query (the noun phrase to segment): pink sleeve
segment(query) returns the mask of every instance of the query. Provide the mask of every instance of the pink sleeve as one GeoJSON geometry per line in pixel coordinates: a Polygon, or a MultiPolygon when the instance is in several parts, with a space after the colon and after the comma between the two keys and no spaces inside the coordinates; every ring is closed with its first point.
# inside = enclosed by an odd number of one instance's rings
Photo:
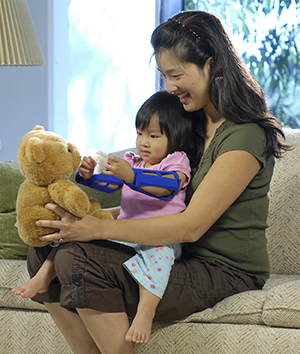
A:
{"type": "Polygon", "coordinates": [[[175,153],[170,154],[165,158],[158,164],[153,169],[157,170],[161,170],[179,172],[183,173],[186,175],[187,179],[184,185],[185,186],[189,183],[190,177],[190,163],[186,153],[178,151],[174,152],[175,153]]]}
{"type": "Polygon", "coordinates": [[[127,153],[126,151],[123,157],[123,159],[129,163],[130,163],[131,166],[134,166],[135,162],[141,159],[140,158],[138,155],[131,151],[128,151],[127,153]]]}

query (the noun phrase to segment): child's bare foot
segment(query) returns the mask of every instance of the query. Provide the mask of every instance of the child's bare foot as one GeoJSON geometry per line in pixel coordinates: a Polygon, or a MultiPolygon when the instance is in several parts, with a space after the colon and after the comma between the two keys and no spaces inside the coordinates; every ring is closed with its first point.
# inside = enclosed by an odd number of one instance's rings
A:
{"type": "Polygon", "coordinates": [[[151,332],[152,324],[152,319],[142,314],[137,314],[134,319],[125,337],[126,341],[130,342],[141,343],[146,343],[149,341],[151,332]]]}
{"type": "Polygon", "coordinates": [[[47,291],[49,286],[49,285],[42,282],[34,277],[24,284],[15,288],[12,289],[12,291],[15,295],[19,295],[23,298],[30,298],[34,297],[37,293],[42,293],[47,291]]]}

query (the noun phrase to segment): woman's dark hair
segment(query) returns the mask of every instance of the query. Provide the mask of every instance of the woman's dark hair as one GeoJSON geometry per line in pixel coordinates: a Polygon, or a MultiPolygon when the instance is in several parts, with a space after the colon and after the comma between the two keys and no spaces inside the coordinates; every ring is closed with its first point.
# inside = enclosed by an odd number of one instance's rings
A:
{"type": "Polygon", "coordinates": [[[153,116],[157,115],[161,132],[167,136],[168,140],[168,154],[178,151],[182,151],[186,152],[192,165],[194,164],[196,153],[193,125],[193,120],[197,113],[186,112],[178,97],[163,90],[162,90],[155,93],[143,103],[138,112],[137,112],[135,125],[137,129],[143,130],[148,127],[153,116]]]}
{"type": "MultiPolygon", "coordinates": [[[[227,120],[237,123],[256,123],[264,129],[267,137],[267,154],[281,157],[282,150],[289,150],[288,146],[284,144],[280,138],[284,138],[284,134],[278,121],[268,108],[263,90],[247,69],[244,63],[235,50],[229,37],[220,20],[212,14],[201,11],[185,11],[176,15],[171,19],[157,27],[152,34],[151,41],[155,55],[167,50],[173,51],[181,62],[196,64],[199,68],[203,68],[208,58],[212,58],[211,70],[210,99],[219,115],[227,120]]],[[[205,137],[205,130],[201,135],[205,137]]],[[[204,124],[201,129],[206,129],[204,124]]]]}

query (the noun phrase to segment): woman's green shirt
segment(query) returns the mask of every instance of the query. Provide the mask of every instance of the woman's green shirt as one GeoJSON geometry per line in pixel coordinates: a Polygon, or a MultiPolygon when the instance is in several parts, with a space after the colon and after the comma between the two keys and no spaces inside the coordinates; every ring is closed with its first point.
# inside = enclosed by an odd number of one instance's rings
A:
{"type": "Polygon", "coordinates": [[[205,153],[191,182],[194,191],[204,178],[214,162],[220,155],[229,151],[238,150],[248,151],[262,163],[261,169],[238,198],[197,242],[185,244],[185,251],[201,258],[215,259],[235,269],[240,270],[246,273],[266,279],[269,277],[269,263],[267,251],[265,232],[267,221],[269,201],[268,195],[270,182],[273,173],[274,157],[267,157],[266,148],[267,144],[264,130],[254,123],[241,124],[225,121],[217,130],[214,137],[205,153]]]}

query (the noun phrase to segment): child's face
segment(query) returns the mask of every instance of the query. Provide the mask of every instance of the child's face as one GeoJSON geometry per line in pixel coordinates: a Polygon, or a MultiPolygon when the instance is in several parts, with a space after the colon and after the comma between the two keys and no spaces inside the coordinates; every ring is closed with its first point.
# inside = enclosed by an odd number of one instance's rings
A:
{"type": "Polygon", "coordinates": [[[168,146],[168,139],[166,135],[161,132],[157,115],[154,115],[151,119],[149,126],[143,130],[137,129],[137,134],[136,145],[138,153],[141,157],[146,163],[145,167],[159,163],[161,160],[167,156],[168,146]]]}

